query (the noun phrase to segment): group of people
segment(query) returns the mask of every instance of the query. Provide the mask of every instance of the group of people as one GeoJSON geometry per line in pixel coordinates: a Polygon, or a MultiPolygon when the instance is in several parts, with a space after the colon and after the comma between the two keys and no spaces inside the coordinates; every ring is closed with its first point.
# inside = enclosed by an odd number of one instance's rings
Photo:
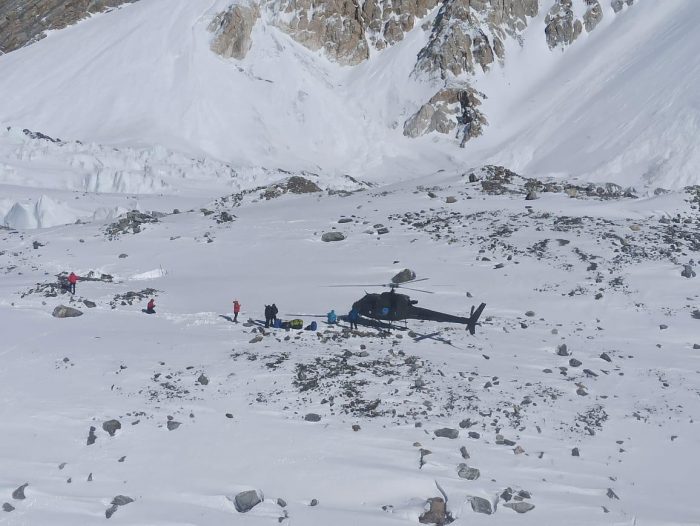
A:
{"type": "MultiPolygon", "coordinates": [[[[265,305],[265,327],[267,328],[280,326],[281,324],[277,316],[279,311],[275,303],[269,305],[265,305]]],[[[347,317],[351,328],[358,329],[358,322],[360,315],[359,310],[353,306],[347,317]]],[[[72,271],[67,278],[68,284],[68,289],[71,294],[75,294],[76,284],[80,278],[72,271]]],[[[233,301],[233,314],[234,312],[233,322],[237,323],[239,314],[241,310],[241,304],[237,299],[233,301]]],[[[338,322],[338,317],[334,310],[330,310],[327,314],[327,323],[335,326],[338,322]]],[[[143,312],[150,314],[155,314],[155,301],[152,297],[143,312]]],[[[313,322],[314,328],[309,330],[316,330],[315,322],[313,322]]]]}
{"type": "MultiPolygon", "coordinates": [[[[353,307],[348,314],[347,318],[350,324],[351,329],[358,329],[358,322],[360,315],[359,310],[355,307],[353,307]]],[[[333,309],[327,313],[327,324],[334,325],[338,323],[338,319],[337,315],[333,309]]]]}
{"type": "Polygon", "coordinates": [[[277,319],[278,310],[277,306],[273,303],[272,305],[265,305],[264,316],[265,314],[265,328],[273,327],[277,324],[278,318],[277,319]]]}

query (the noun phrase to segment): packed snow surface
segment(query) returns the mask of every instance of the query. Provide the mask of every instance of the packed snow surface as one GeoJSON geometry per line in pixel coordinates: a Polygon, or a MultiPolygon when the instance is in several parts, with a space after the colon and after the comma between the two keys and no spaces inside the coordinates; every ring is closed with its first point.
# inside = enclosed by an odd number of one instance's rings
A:
{"type": "MultiPolygon", "coordinates": [[[[271,524],[416,524],[428,498],[441,496],[435,482],[445,491],[454,524],[696,525],[700,512],[693,480],[700,467],[700,330],[698,279],[680,276],[700,248],[699,193],[681,192],[643,199],[565,193],[555,189],[530,202],[516,177],[503,184],[487,170],[476,172],[477,183],[458,173],[435,174],[411,182],[350,193],[326,192],[265,198],[266,190],[212,201],[143,224],[138,232],[115,233],[109,220],[30,231],[0,229],[0,329],[4,337],[0,353],[0,422],[0,500],[15,509],[1,514],[3,524],[102,524],[114,498],[121,495],[135,500],[117,508],[110,520],[122,524],[271,524]],[[324,314],[332,308],[341,315],[374,284],[384,283],[405,266],[430,279],[413,286],[435,294],[406,291],[423,306],[461,315],[483,300],[488,305],[474,338],[462,326],[412,320],[405,331],[326,325],[324,314]],[[275,302],[282,318],[319,322],[317,332],[261,328],[263,306],[275,302]],[[263,501],[243,516],[231,502],[245,490],[262,491],[263,501]],[[74,297],[62,289],[58,277],[73,270],[81,276],[74,297]],[[495,505],[496,518],[472,511],[473,496],[495,505]],[[52,318],[54,307],[64,304],[82,310],[82,317],[52,318]],[[347,235],[345,241],[324,243],[321,234],[335,229],[347,235]],[[517,498],[535,507],[521,515],[506,506],[517,498]],[[238,323],[231,323],[233,299],[244,305],[238,323]],[[156,298],[156,315],[142,313],[149,298],[156,298]],[[455,429],[455,439],[436,436],[441,428],[455,429]],[[469,468],[480,470],[474,481],[459,476],[469,468]],[[10,495],[26,482],[24,501],[10,495]]],[[[169,209],[172,198],[166,197],[151,201],[152,208],[169,209]]]]}

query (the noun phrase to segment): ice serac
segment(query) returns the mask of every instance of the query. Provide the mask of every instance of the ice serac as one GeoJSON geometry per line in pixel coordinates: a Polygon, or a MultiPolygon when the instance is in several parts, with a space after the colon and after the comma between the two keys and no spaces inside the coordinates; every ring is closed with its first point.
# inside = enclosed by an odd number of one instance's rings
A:
{"type": "Polygon", "coordinates": [[[135,2],[139,0],[3,0],[0,4],[0,53],[8,53],[23,46],[44,38],[46,31],[62,29],[79,21],[89,16],[123,4],[135,2]]]}
{"type": "Polygon", "coordinates": [[[214,18],[209,26],[209,30],[216,34],[210,46],[214,52],[226,58],[244,59],[252,45],[251,33],[256,22],[260,16],[260,11],[257,4],[252,3],[248,5],[238,4],[230,6],[228,10],[219,14],[214,18]]]}

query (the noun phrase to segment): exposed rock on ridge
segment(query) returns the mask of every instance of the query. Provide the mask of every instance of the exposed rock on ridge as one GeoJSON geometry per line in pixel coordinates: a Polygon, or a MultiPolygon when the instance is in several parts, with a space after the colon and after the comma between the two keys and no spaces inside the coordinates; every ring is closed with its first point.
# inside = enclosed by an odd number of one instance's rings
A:
{"type": "Polygon", "coordinates": [[[237,4],[232,6],[226,11],[216,16],[209,25],[209,30],[213,32],[215,36],[211,44],[211,50],[225,58],[243,59],[252,46],[251,34],[254,26],[260,15],[258,4],[243,5],[237,4]]]}
{"type": "Polygon", "coordinates": [[[139,0],[3,0],[0,4],[0,52],[7,53],[44,38],[45,31],[62,29],[94,14],[128,3],[132,3],[139,0]]]}

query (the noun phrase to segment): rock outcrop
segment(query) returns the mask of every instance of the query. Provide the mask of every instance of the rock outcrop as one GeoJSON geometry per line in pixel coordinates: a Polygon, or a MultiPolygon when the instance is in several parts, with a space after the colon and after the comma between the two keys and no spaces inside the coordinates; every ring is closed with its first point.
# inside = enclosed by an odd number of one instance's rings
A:
{"type": "Polygon", "coordinates": [[[244,59],[252,45],[251,35],[254,26],[260,16],[260,11],[257,4],[246,5],[242,4],[235,4],[226,11],[219,14],[213,19],[209,26],[209,30],[215,34],[211,44],[211,49],[216,53],[226,58],[244,59]]]}
{"type": "Polygon", "coordinates": [[[269,4],[274,24],[304,46],[314,51],[323,50],[328,58],[343,65],[356,65],[369,58],[369,48],[365,35],[365,27],[360,6],[349,0],[276,0],[269,4]]]}
{"type": "Polygon", "coordinates": [[[451,132],[459,126],[456,136],[461,138],[462,147],[471,138],[481,135],[483,129],[488,123],[484,114],[478,109],[485,95],[467,86],[468,87],[453,87],[441,89],[413,115],[405,122],[403,134],[409,137],[417,137],[435,131],[446,134],[451,132]]]}
{"type": "Polygon", "coordinates": [[[75,23],[89,16],[123,4],[135,2],[139,0],[3,0],[0,4],[0,52],[7,53],[44,38],[46,30],[59,30],[75,23]]]}

